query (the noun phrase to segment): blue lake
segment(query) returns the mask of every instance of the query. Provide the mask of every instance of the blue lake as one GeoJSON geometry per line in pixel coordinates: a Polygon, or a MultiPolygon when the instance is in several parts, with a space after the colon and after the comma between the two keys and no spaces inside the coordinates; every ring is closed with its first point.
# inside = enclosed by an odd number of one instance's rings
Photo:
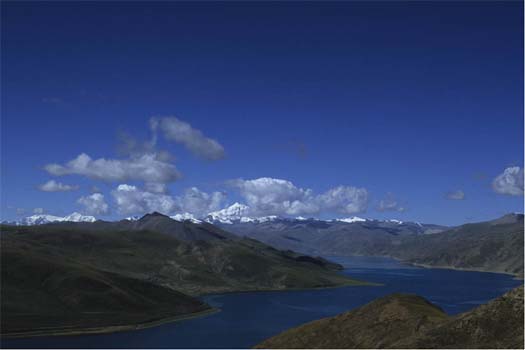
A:
{"type": "Polygon", "coordinates": [[[386,258],[358,257],[331,257],[330,259],[345,266],[343,273],[362,280],[381,283],[383,286],[347,287],[330,289],[277,292],[238,293],[206,296],[202,298],[211,305],[220,308],[221,312],[204,317],[164,325],[144,330],[101,335],[57,337],[41,337],[22,339],[2,339],[2,347],[17,348],[249,348],[261,341],[284,330],[312,320],[334,315],[355,308],[383,295],[398,292],[418,294],[438,305],[449,314],[457,314],[471,309],[490,300],[523,283],[511,276],[502,274],[419,268],[402,264],[394,260],[386,258]]]}

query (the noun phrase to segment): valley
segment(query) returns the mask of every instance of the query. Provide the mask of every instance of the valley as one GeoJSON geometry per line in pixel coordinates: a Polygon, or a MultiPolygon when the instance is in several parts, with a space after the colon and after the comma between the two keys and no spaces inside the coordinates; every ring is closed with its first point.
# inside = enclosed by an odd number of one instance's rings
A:
{"type": "Polygon", "coordinates": [[[408,222],[355,219],[344,221],[324,221],[312,219],[278,219],[249,222],[240,220],[219,224],[224,228],[239,235],[256,239],[281,249],[289,249],[307,254],[330,256],[384,256],[423,266],[507,273],[523,278],[523,214],[509,214],[501,218],[486,222],[467,224],[456,227],[449,227],[408,222]]]}

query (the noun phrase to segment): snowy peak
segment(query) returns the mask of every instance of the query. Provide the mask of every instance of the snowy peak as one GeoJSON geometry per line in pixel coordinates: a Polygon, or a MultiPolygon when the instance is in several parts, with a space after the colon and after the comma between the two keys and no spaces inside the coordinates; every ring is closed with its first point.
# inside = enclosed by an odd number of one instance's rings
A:
{"type": "Polygon", "coordinates": [[[86,216],[77,212],[72,213],[72,214],[62,217],[51,215],[44,214],[34,215],[24,218],[15,224],[22,225],[38,225],[50,223],[55,222],[95,222],[96,218],[92,216],[86,216]]]}
{"type": "Polygon", "coordinates": [[[203,222],[202,221],[194,217],[194,215],[186,212],[187,213],[179,213],[169,217],[174,220],[183,222],[184,221],[189,221],[193,223],[199,224],[203,222]]]}
{"type": "Polygon", "coordinates": [[[347,223],[364,222],[369,221],[366,219],[355,216],[346,218],[335,219],[335,221],[347,223]]]}
{"type": "Polygon", "coordinates": [[[249,207],[243,204],[236,202],[230,206],[221,210],[209,213],[207,217],[206,216],[206,221],[211,222],[218,222],[227,224],[231,224],[235,221],[239,221],[243,218],[250,218],[246,215],[249,210],[249,207]]]}
{"type": "Polygon", "coordinates": [[[274,215],[258,217],[247,216],[251,209],[246,205],[237,202],[224,209],[217,211],[209,213],[207,217],[204,220],[210,223],[214,223],[231,224],[238,222],[243,223],[259,223],[277,220],[279,217],[274,215]]]}
{"type": "Polygon", "coordinates": [[[96,218],[92,216],[89,216],[83,215],[77,212],[75,212],[62,218],[63,220],[61,221],[72,222],[95,222],[96,220],[96,218]]]}

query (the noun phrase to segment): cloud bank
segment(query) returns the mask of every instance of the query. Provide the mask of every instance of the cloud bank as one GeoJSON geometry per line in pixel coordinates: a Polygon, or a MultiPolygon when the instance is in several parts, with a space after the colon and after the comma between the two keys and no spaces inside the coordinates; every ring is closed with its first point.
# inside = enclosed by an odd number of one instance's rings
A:
{"type": "Polygon", "coordinates": [[[112,182],[121,182],[133,180],[156,184],[164,184],[173,182],[179,179],[181,175],[174,165],[166,161],[155,153],[143,154],[126,159],[109,159],[101,158],[94,160],[87,154],[83,153],[72,160],[63,165],[57,164],[49,164],[45,166],[45,170],[49,173],[56,176],[73,175],[80,175],[85,176],[91,179],[112,182]]]}
{"type": "Polygon", "coordinates": [[[305,189],[297,187],[291,182],[287,180],[264,177],[250,180],[237,179],[229,182],[230,185],[239,190],[240,195],[244,198],[251,211],[251,215],[307,215],[318,214],[324,212],[336,212],[344,214],[352,214],[364,211],[366,210],[368,201],[368,192],[363,188],[359,188],[348,186],[340,186],[329,190],[324,193],[316,195],[311,189],[305,189]]]}
{"type": "Polygon", "coordinates": [[[78,189],[80,187],[77,185],[68,185],[58,182],[54,180],[49,180],[49,181],[39,186],[38,185],[39,190],[46,192],[60,192],[73,191],[78,189]]]}
{"type": "Polygon", "coordinates": [[[156,193],[143,190],[135,186],[126,184],[122,184],[110,192],[116,204],[118,212],[122,214],[142,214],[155,211],[166,214],[172,214],[180,209],[173,198],[169,195],[160,193],[156,193]]]}
{"type": "Polygon", "coordinates": [[[216,211],[222,208],[226,198],[226,194],[222,192],[216,192],[208,193],[200,191],[197,187],[192,187],[185,190],[183,194],[175,199],[182,212],[187,212],[192,214],[196,217],[202,217],[213,211],[216,211]]]}

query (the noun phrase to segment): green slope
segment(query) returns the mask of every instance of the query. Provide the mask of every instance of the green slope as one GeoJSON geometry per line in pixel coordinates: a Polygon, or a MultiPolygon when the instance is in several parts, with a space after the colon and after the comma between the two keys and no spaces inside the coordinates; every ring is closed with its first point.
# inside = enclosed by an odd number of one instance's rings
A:
{"type": "Polygon", "coordinates": [[[283,290],[293,288],[307,288],[330,287],[362,283],[338,274],[340,266],[319,258],[278,250],[251,239],[231,238],[221,230],[213,227],[176,223],[176,234],[140,230],[148,224],[132,229],[101,223],[92,224],[67,224],[24,227],[2,226],[0,235],[2,263],[1,278],[2,310],[2,333],[49,327],[95,327],[139,323],[154,319],[184,315],[207,310],[208,306],[191,297],[209,293],[262,290],[283,290]],[[192,235],[198,231],[198,238],[192,235]]]}
{"type": "Polygon", "coordinates": [[[262,342],[256,348],[309,348],[313,349],[366,348],[523,348],[523,320],[524,316],[523,301],[523,287],[519,287],[486,304],[455,317],[449,317],[440,309],[424,299],[414,295],[395,294],[378,299],[355,310],[332,317],[314,321],[286,331],[262,342]]]}
{"type": "Polygon", "coordinates": [[[1,334],[34,333],[44,329],[48,333],[67,330],[71,331],[99,327],[132,325],[181,316],[210,310],[209,306],[194,298],[173,290],[145,281],[105,272],[63,257],[55,252],[13,245],[2,241],[1,261],[2,265],[1,278],[1,334]]]}

